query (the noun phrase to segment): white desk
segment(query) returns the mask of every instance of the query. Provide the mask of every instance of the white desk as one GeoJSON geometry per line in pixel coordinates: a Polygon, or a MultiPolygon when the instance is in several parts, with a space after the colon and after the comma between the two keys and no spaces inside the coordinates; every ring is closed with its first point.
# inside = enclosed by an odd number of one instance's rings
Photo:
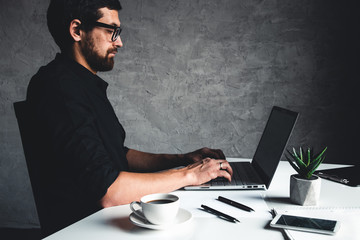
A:
{"type": "MultiPolygon", "coordinates": [[[[280,163],[270,187],[267,191],[260,190],[250,191],[185,191],[181,190],[174,192],[181,198],[181,206],[193,213],[193,219],[184,225],[180,226],[176,226],[167,230],[151,230],[138,227],[132,224],[129,219],[131,211],[128,205],[114,207],[101,210],[68,227],[45,238],[47,240],[69,240],[88,239],[86,240],[99,239],[103,240],[110,239],[124,239],[128,240],[135,239],[154,239],[158,240],[165,239],[178,240],[195,239],[217,240],[230,239],[284,239],[283,234],[279,230],[275,230],[267,227],[271,218],[265,209],[262,213],[256,212],[257,216],[240,217],[241,223],[232,223],[225,221],[207,213],[200,213],[198,209],[198,201],[220,195],[227,196],[236,196],[240,197],[244,196],[253,197],[255,201],[259,201],[260,198],[264,199],[269,208],[276,207],[282,208],[287,207],[294,207],[298,208],[298,206],[290,203],[289,198],[289,176],[295,172],[287,162],[280,162],[280,163]]],[[[350,187],[326,180],[322,180],[322,184],[319,207],[360,207],[360,187],[350,187]]],[[[323,164],[320,169],[333,168],[340,165],[327,164],[323,164]]],[[[351,239],[360,239],[360,235],[353,238],[351,239]]],[[[313,239],[317,239],[315,234],[313,239]]]]}

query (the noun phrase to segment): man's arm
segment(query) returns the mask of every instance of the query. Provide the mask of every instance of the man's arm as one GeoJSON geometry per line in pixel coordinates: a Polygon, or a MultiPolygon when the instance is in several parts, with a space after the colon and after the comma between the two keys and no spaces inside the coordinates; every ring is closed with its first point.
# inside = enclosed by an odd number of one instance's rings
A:
{"type": "Polygon", "coordinates": [[[180,166],[186,166],[193,163],[200,161],[208,157],[216,159],[225,159],[225,156],[220,149],[203,148],[186,154],[156,154],[143,152],[132,149],[129,150],[126,156],[128,161],[129,167],[131,171],[142,172],[152,172],[164,170],[169,169],[180,166]]]}
{"type": "Polygon", "coordinates": [[[146,173],[120,172],[117,178],[109,188],[107,192],[100,202],[103,207],[107,207],[131,203],[131,201],[139,200],[142,196],[153,193],[164,192],[170,192],[189,185],[196,185],[204,183],[218,177],[224,177],[231,181],[232,170],[229,164],[226,160],[217,160],[209,158],[206,158],[201,161],[191,164],[186,167],[179,169],[172,169],[160,172],[152,173],[146,173]],[[222,169],[220,169],[220,161],[222,164],[222,169]]]}

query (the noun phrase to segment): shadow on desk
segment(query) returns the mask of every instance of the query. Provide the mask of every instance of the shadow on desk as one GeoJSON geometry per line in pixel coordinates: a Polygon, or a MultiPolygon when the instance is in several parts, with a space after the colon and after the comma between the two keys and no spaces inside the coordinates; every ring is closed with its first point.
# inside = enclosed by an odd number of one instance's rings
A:
{"type": "MultiPolygon", "coordinates": [[[[105,225],[109,225],[122,230],[122,231],[133,234],[138,234],[145,231],[150,231],[147,229],[136,226],[132,223],[130,222],[129,217],[122,217],[120,218],[113,218],[109,219],[105,222],[104,223],[105,225]]],[[[152,229],[151,231],[153,231],[152,229]]]]}
{"type": "Polygon", "coordinates": [[[127,232],[136,232],[139,228],[135,226],[135,225],[130,222],[129,217],[124,217],[120,218],[116,218],[108,219],[105,223],[106,225],[110,225],[120,229],[127,232]]]}
{"type": "Polygon", "coordinates": [[[290,199],[289,197],[265,197],[265,200],[269,202],[275,203],[288,204],[293,204],[290,199]]]}

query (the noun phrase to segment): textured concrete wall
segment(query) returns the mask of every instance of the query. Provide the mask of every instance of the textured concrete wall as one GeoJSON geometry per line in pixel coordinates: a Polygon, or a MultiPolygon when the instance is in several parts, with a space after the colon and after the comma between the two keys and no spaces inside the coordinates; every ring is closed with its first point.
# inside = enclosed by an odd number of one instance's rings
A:
{"type": "MultiPolygon", "coordinates": [[[[351,150],[356,133],[354,114],[358,108],[358,98],[354,89],[357,76],[351,71],[357,67],[353,60],[359,48],[355,44],[359,40],[353,31],[358,31],[356,11],[349,2],[318,0],[266,0],[179,0],[123,0],[120,18],[124,29],[122,36],[124,45],[116,59],[116,65],[113,71],[99,74],[110,84],[108,94],[119,118],[127,132],[126,146],[144,151],[177,153],[190,151],[205,146],[220,148],[230,157],[252,157],[270,110],[274,104],[302,112],[290,142],[293,145],[311,144],[317,149],[329,145],[328,162],[355,162],[351,150]]],[[[32,0],[0,1],[0,207],[0,226],[37,226],[38,222],[12,103],[25,99],[27,83],[38,68],[52,60],[58,49],[47,30],[46,21],[46,12],[48,1],[32,0]]]]}

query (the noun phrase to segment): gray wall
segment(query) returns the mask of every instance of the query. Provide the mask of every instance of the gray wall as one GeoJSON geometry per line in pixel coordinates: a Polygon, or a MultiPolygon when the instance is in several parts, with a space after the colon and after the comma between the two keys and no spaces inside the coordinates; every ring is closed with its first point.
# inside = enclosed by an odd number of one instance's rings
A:
{"type": "MultiPolygon", "coordinates": [[[[354,157],[355,135],[359,132],[355,125],[358,121],[355,117],[359,99],[355,89],[355,76],[358,36],[354,33],[358,28],[355,6],[346,1],[308,0],[225,0],[171,0],[122,0],[123,9],[119,15],[124,29],[122,37],[124,45],[117,57],[115,69],[111,72],[99,74],[110,84],[108,94],[119,118],[127,132],[126,146],[144,151],[177,153],[190,151],[205,146],[222,148],[228,157],[252,157],[271,107],[277,105],[298,111],[302,114],[290,141],[291,145],[311,145],[318,149],[329,145],[327,162],[357,162],[354,157]]],[[[12,102],[24,100],[28,82],[38,68],[52,60],[58,49],[47,30],[46,21],[46,11],[49,1],[23,0],[12,1],[0,0],[0,147],[0,226],[37,227],[38,222],[12,102]]]]}

